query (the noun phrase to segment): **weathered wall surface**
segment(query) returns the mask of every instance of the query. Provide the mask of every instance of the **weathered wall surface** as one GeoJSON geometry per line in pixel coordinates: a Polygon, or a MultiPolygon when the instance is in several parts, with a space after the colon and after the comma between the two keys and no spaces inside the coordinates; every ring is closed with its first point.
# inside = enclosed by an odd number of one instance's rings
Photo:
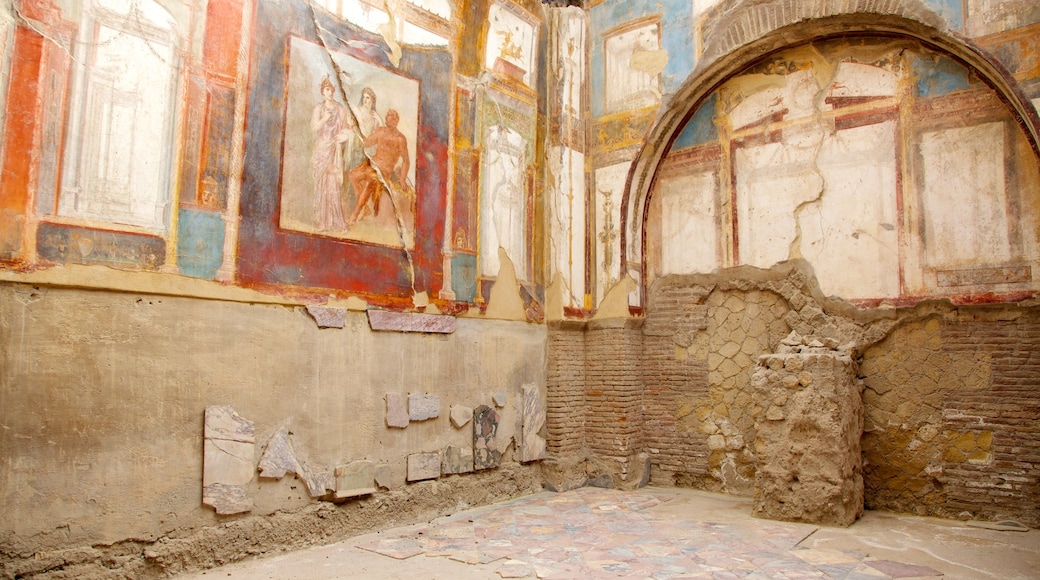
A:
{"type": "Polygon", "coordinates": [[[1038,309],[1034,302],[999,306],[952,306],[946,302],[924,303],[912,308],[856,309],[842,302],[822,298],[809,272],[787,266],[763,272],[744,268],[702,276],[672,276],[659,279],[651,292],[644,332],[645,444],[651,459],[654,484],[685,485],[749,496],[758,464],[753,444],[755,438],[750,360],[777,351],[790,331],[832,347],[845,346],[859,353],[859,376],[865,380],[864,475],[867,507],[948,517],[991,519],[1008,516],[1038,526],[1035,498],[1040,465],[1035,449],[1040,439],[1035,419],[1040,411],[1040,374],[1035,370],[1038,309]]]}
{"type": "MultiPolygon", "coordinates": [[[[279,480],[254,478],[247,489],[256,504],[251,515],[219,517],[201,504],[203,413],[208,405],[230,405],[256,426],[256,457],[277,429],[287,428],[298,459],[309,467],[330,469],[363,458],[391,468],[391,491],[374,495],[373,503],[402,501],[404,505],[373,514],[370,525],[407,521],[415,513],[499,499],[541,487],[536,463],[521,469],[514,454],[521,389],[523,384],[545,385],[546,328],[526,323],[460,320],[453,335],[371,331],[365,313],[348,312],[345,327],[320,329],[302,306],[252,304],[162,296],[2,284],[0,288],[0,392],[2,396],[0,448],[5,476],[0,486],[4,509],[0,542],[4,558],[18,560],[62,548],[110,545],[132,539],[144,544],[228,525],[248,526],[261,515],[300,513],[312,542],[322,527],[313,517],[319,503],[309,498],[303,482],[291,475],[279,480]],[[473,424],[456,427],[449,422],[449,407],[455,405],[490,405],[500,413],[498,440],[505,467],[440,480],[442,494],[419,493],[416,484],[405,484],[407,455],[443,451],[448,445],[473,446],[473,424]],[[386,426],[386,393],[434,395],[441,398],[441,415],[397,429],[386,426]],[[464,481],[467,477],[481,480],[478,486],[464,481]],[[506,395],[499,407],[494,394],[506,395]]],[[[367,515],[352,502],[343,507],[356,530],[367,515]]],[[[228,554],[216,547],[217,560],[242,557],[230,543],[228,554]]],[[[333,536],[350,527],[339,523],[327,531],[333,536]]],[[[277,518],[263,526],[279,526],[277,518]]]]}

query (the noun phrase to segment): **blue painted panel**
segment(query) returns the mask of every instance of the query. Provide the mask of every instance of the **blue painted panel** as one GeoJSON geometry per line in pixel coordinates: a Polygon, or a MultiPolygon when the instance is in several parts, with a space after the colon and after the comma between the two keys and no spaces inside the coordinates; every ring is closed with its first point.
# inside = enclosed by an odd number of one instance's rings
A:
{"type": "Polygon", "coordinates": [[[969,88],[969,73],[967,68],[944,56],[940,56],[936,59],[928,58],[918,54],[913,54],[911,63],[914,76],[917,80],[914,89],[917,98],[939,97],[957,91],[969,88]]]}
{"type": "Polygon", "coordinates": [[[717,100],[717,93],[712,93],[698,109],[684,127],[671,149],[682,149],[718,140],[717,126],[714,121],[715,117],[717,100]]]}
{"type": "Polygon", "coordinates": [[[179,214],[177,250],[177,260],[179,272],[184,275],[197,278],[214,279],[222,262],[225,233],[223,220],[221,214],[181,208],[179,214]]]}
{"type": "Polygon", "coordinates": [[[468,254],[457,254],[452,257],[452,289],[455,293],[457,301],[472,302],[475,300],[477,291],[477,256],[468,254]]]}
{"type": "Polygon", "coordinates": [[[649,16],[660,15],[662,30],[661,47],[668,51],[668,62],[662,73],[662,92],[667,94],[675,91],[686,79],[693,68],[695,47],[693,37],[692,4],[691,0],[608,0],[589,9],[591,46],[590,55],[590,82],[592,115],[597,117],[604,115],[604,102],[605,70],[603,50],[603,33],[629,22],[649,16]]]}

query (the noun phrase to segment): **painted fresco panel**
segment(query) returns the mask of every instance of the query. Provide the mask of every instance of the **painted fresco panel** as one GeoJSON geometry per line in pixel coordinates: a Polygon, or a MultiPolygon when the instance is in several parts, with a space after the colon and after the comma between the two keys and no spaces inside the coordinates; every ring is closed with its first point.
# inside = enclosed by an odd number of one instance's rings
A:
{"type": "Polygon", "coordinates": [[[72,101],[73,112],[67,141],[62,189],[58,205],[58,215],[164,230],[168,225],[169,186],[171,174],[171,146],[176,107],[174,102],[178,63],[170,16],[152,2],[146,2],[155,20],[147,26],[130,27],[117,15],[106,12],[88,13],[83,23],[89,42],[78,43],[76,51],[77,62],[72,101]]]}
{"type": "Polygon", "coordinates": [[[129,269],[156,270],[164,264],[166,255],[166,243],[162,238],[144,235],[99,230],[44,223],[39,227],[37,244],[39,255],[44,259],[56,262],[67,262],[85,264],[99,264],[129,269]]]}
{"type": "Polygon", "coordinates": [[[604,45],[605,111],[609,113],[658,105],[661,97],[659,74],[667,60],[667,54],[661,50],[660,27],[659,22],[651,22],[620,31],[605,38],[604,45]]]}
{"type": "Polygon", "coordinates": [[[896,178],[897,173],[895,144],[896,124],[895,120],[838,131],[824,141],[819,157],[819,170],[827,186],[818,203],[806,207],[798,216],[802,237],[800,246],[803,256],[812,263],[822,290],[827,295],[836,295],[850,300],[899,296],[899,247],[896,178]]]}
{"type": "Polygon", "coordinates": [[[718,179],[715,170],[698,172],[687,176],[664,179],[659,183],[656,195],[660,196],[661,238],[665,241],[661,250],[661,271],[663,275],[676,274],[710,273],[720,266],[717,255],[718,247],[717,241],[718,231],[716,220],[716,197],[718,193],[718,179]]]}
{"type": "Polygon", "coordinates": [[[795,208],[819,196],[824,185],[823,180],[814,163],[816,152],[814,147],[796,147],[784,142],[738,148],[735,153],[736,195],[738,248],[739,263],[766,268],[789,258],[791,243],[796,240],[795,208]]]}
{"type": "Polygon", "coordinates": [[[481,277],[497,277],[501,265],[497,249],[502,248],[513,263],[519,279],[523,280],[527,254],[526,232],[527,228],[526,173],[528,143],[520,133],[506,126],[492,126],[485,135],[485,153],[484,180],[481,198],[480,255],[481,277]]]}
{"type": "Polygon", "coordinates": [[[584,157],[581,153],[565,147],[554,148],[552,159],[560,164],[555,172],[556,182],[552,190],[553,195],[551,213],[551,240],[552,278],[559,277],[567,290],[565,297],[565,305],[579,308],[584,304],[585,282],[585,223],[586,207],[584,169],[584,157]]]}
{"type": "Polygon", "coordinates": [[[991,264],[1004,262],[1012,257],[1008,236],[1009,228],[1004,166],[1005,148],[1005,123],[995,122],[968,127],[960,127],[924,133],[921,137],[923,227],[924,257],[927,266],[941,268],[969,264],[991,264]]]}
{"type": "Polygon", "coordinates": [[[522,82],[531,87],[535,86],[534,77],[537,54],[535,27],[510,9],[507,4],[492,3],[489,9],[485,67],[501,76],[522,82]]]}
{"type": "Polygon", "coordinates": [[[395,247],[413,247],[415,227],[415,165],[418,127],[419,83],[414,80],[339,52],[331,52],[335,65],[329,64],[329,54],[318,44],[294,37],[290,39],[288,77],[286,88],[286,125],[284,138],[280,225],[286,229],[395,247]],[[379,169],[390,188],[383,187],[370,169],[384,158],[379,149],[396,151],[379,169]],[[332,86],[329,101],[323,98],[322,85],[324,79],[332,86]],[[395,134],[388,125],[394,110],[398,117],[395,134]],[[341,99],[344,93],[350,103],[350,110],[341,99]]]}
{"type": "MultiPolygon", "coordinates": [[[[237,257],[238,279],[248,286],[284,285],[362,294],[369,300],[390,306],[410,306],[413,294],[424,291],[433,296],[441,290],[447,193],[449,124],[453,102],[450,89],[452,60],[448,51],[426,48],[416,51],[404,45],[399,69],[392,65],[379,40],[322,11],[314,10],[304,1],[258,1],[251,59],[244,170],[241,193],[241,219],[237,257]],[[322,76],[332,69],[333,58],[352,78],[331,77],[330,82],[344,85],[332,94],[332,101],[350,111],[357,108],[362,87],[359,78],[396,87],[401,83],[400,94],[377,92],[376,110],[386,122],[388,107],[401,107],[400,125],[418,119],[414,136],[406,135],[410,168],[393,176],[415,189],[414,242],[411,247],[398,237],[385,244],[354,239],[349,230],[316,231],[313,214],[314,184],[309,167],[314,141],[309,127],[317,106],[324,103],[320,88],[322,76]],[[332,55],[297,67],[292,63],[293,38],[299,39],[299,46],[328,47],[332,55]],[[282,226],[283,195],[297,196],[286,203],[295,210],[298,230],[282,226]],[[296,68],[308,71],[306,80],[291,81],[296,68]],[[302,180],[294,191],[288,182],[292,175],[302,180]],[[285,163],[295,164],[295,169],[283,171],[285,163]],[[322,38],[315,36],[315,18],[322,38]],[[325,71],[310,68],[327,64],[325,71]]],[[[376,236],[385,232],[370,212],[356,220],[376,236]]],[[[343,220],[350,220],[351,198],[340,207],[343,220]]],[[[338,177],[334,170],[330,175],[333,194],[338,177]]],[[[392,212],[382,205],[377,217],[392,212]]]]}
{"type": "Polygon", "coordinates": [[[620,253],[618,247],[620,236],[620,214],[622,197],[630,163],[626,162],[597,169],[594,176],[594,231],[595,263],[593,267],[596,301],[597,305],[609,289],[621,279],[620,253]]]}

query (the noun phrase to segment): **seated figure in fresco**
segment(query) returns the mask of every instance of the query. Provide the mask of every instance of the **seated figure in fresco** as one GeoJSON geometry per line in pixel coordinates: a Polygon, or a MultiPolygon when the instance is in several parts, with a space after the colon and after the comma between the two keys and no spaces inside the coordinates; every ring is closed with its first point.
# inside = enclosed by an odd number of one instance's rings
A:
{"type": "Polygon", "coordinates": [[[315,192],[314,207],[317,225],[319,231],[342,230],[346,228],[341,201],[341,194],[343,182],[343,145],[350,136],[353,119],[346,107],[334,99],[335,87],[326,76],[319,85],[322,101],[313,108],[310,126],[314,139],[311,160],[311,166],[315,192]]]}
{"type": "Polygon", "coordinates": [[[385,183],[392,197],[407,187],[407,178],[410,167],[407,139],[397,128],[399,113],[394,109],[389,109],[386,114],[385,125],[377,128],[362,142],[366,149],[373,148],[374,152],[368,160],[350,171],[349,178],[357,197],[355,208],[347,221],[347,225],[353,225],[369,211],[374,215],[378,215],[380,198],[385,183]],[[367,209],[370,201],[372,205],[371,210],[367,209]]]}

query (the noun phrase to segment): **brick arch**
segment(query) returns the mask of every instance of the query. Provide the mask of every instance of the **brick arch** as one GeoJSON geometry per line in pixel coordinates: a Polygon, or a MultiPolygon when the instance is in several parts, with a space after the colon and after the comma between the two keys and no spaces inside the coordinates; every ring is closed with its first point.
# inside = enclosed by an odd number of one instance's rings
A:
{"type": "Polygon", "coordinates": [[[854,0],[850,2],[827,0],[770,2],[762,0],[724,0],[706,18],[716,28],[705,27],[712,39],[704,46],[704,56],[664,108],[630,168],[621,207],[621,260],[626,269],[640,280],[640,305],[645,306],[647,265],[644,259],[645,227],[650,195],[659,167],[686,123],[709,96],[724,83],[768,55],[807,43],[841,37],[861,36],[916,40],[926,47],[949,56],[969,68],[995,91],[1024,132],[1034,151],[1040,155],[1040,118],[1009,72],[997,59],[950,30],[940,18],[917,1],[854,0]],[[841,11],[842,4],[854,4],[851,8],[841,11]]]}

